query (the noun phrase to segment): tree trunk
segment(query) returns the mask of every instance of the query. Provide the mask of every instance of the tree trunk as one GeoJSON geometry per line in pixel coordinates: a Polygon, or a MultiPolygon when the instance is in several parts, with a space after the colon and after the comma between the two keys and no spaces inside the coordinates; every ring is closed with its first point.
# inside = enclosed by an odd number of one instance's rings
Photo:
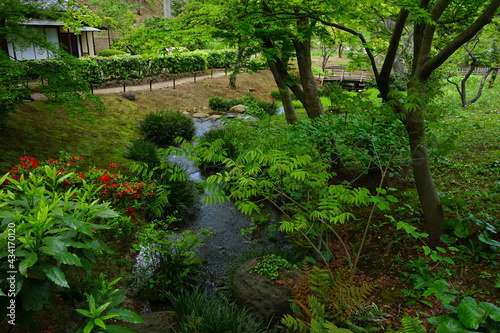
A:
{"type": "Polygon", "coordinates": [[[444,217],[441,202],[431,174],[427,150],[424,143],[425,135],[425,131],[424,118],[421,112],[412,112],[407,114],[405,126],[408,134],[411,151],[412,166],[419,199],[422,206],[424,222],[424,230],[429,234],[431,238],[436,239],[444,232],[444,217]]]}
{"type": "Polygon", "coordinates": [[[164,0],[163,5],[164,14],[164,18],[171,19],[172,19],[171,6],[171,0],[164,0]]]}
{"type": "Polygon", "coordinates": [[[305,108],[309,118],[315,118],[324,114],[322,104],[318,92],[314,76],[312,70],[312,63],[310,51],[310,40],[299,41],[298,39],[293,40],[296,51],[297,59],[302,87],[304,94],[304,108],[305,108]]]}
{"type": "Polygon", "coordinates": [[[280,75],[276,67],[275,63],[269,61],[268,64],[272,73],[279,90],[281,100],[283,104],[284,111],[286,120],[288,124],[293,124],[297,122],[298,118],[294,108],[290,92],[286,84],[283,79],[280,75]]]}

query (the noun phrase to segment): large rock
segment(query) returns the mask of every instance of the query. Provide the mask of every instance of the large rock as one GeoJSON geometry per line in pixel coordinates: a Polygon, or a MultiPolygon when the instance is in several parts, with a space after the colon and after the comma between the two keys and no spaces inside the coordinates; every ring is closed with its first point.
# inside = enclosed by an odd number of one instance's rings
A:
{"type": "Polygon", "coordinates": [[[233,279],[233,290],[235,298],[238,304],[248,308],[255,314],[266,321],[272,319],[275,321],[279,320],[284,314],[292,312],[290,306],[289,300],[292,296],[291,290],[293,285],[298,282],[298,274],[294,273],[289,273],[285,279],[272,280],[267,276],[250,272],[256,265],[259,261],[259,257],[247,261],[235,271],[233,279]]]}
{"type": "Polygon", "coordinates": [[[129,100],[134,101],[136,100],[136,96],[135,93],[129,92],[123,92],[122,94],[122,98],[123,97],[129,100]]]}
{"type": "Polygon", "coordinates": [[[239,104],[234,106],[228,111],[231,113],[246,113],[248,110],[248,106],[242,105],[243,104],[239,104]]]}

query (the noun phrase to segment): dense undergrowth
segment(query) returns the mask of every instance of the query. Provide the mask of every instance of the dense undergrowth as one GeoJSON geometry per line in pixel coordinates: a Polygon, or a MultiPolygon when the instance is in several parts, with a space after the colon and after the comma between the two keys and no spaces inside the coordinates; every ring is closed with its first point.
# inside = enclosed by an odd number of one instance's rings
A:
{"type": "MultiPolygon", "coordinates": [[[[44,162],[27,158],[2,179],[2,227],[16,222],[19,270],[26,282],[19,304],[27,311],[45,311],[52,295],[71,295],[74,307],[88,306],[70,319],[93,332],[106,321],[109,333],[114,327],[109,320],[140,321],[121,306],[125,291],[115,291],[116,280],[106,282],[104,277],[82,273],[81,268],[91,268],[93,241],[103,253],[118,250],[121,255],[106,257],[122,264],[130,247],[114,248],[115,243],[133,243],[151,259],[146,278],[134,282],[141,293],[158,296],[177,313],[177,328],[183,332],[218,332],[235,330],[253,332],[270,331],[327,332],[371,332],[406,331],[454,332],[462,329],[474,332],[493,332],[499,327],[498,289],[500,285],[498,253],[500,246],[497,230],[500,226],[500,152],[498,144],[500,129],[499,85],[485,91],[482,100],[466,108],[461,108],[451,88],[444,86],[444,95],[430,107],[428,134],[434,176],[440,190],[447,220],[447,232],[438,242],[430,241],[420,228],[422,218],[409,164],[407,141],[402,123],[377,97],[373,89],[361,94],[344,92],[332,87],[323,91],[326,115],[310,121],[299,109],[299,124],[288,126],[282,116],[263,113],[254,121],[229,119],[219,128],[192,142],[189,135],[178,143],[206,172],[207,203],[229,200],[252,218],[253,226],[241,232],[258,237],[276,238],[276,226],[270,223],[266,206],[273,205],[281,214],[280,232],[285,232],[297,255],[302,278],[292,291],[293,312],[274,328],[262,323],[226,299],[210,299],[196,287],[196,271],[200,266],[193,250],[208,233],[176,232],[173,227],[190,217],[189,207],[196,203],[198,189],[189,182],[181,169],[165,162],[167,155],[176,148],[159,149],[141,140],[136,128],[142,117],[129,111],[124,118],[120,109],[108,113],[102,127],[92,125],[96,141],[108,155],[98,153],[86,163],[75,156],[44,162]],[[30,284],[44,284],[36,299],[29,298],[30,284]],[[45,214],[44,224],[37,224],[36,215],[45,214]],[[115,120],[123,126],[114,129],[115,120]]],[[[50,144],[65,150],[64,137],[90,125],[80,123],[46,128],[58,139],[50,144]]],[[[272,262],[259,267],[259,273],[267,274],[283,283],[275,268],[290,268],[286,254],[279,254],[272,262]]],[[[36,135],[26,123],[27,138],[36,144],[36,135]]]]}

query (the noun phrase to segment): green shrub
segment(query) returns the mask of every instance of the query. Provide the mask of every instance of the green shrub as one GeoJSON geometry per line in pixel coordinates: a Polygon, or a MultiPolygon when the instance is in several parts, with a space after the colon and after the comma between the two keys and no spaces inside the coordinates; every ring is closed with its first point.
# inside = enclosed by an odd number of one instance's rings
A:
{"type": "MultiPolygon", "coordinates": [[[[70,268],[80,267],[89,274],[97,260],[97,255],[110,252],[106,244],[97,238],[99,231],[108,228],[100,223],[102,219],[118,217],[117,213],[110,209],[109,203],[102,203],[91,196],[99,189],[90,183],[81,188],[71,188],[65,191],[54,190],[55,184],[59,184],[70,177],[61,178],[55,167],[45,165],[38,168],[39,162],[32,158],[25,158],[18,167],[28,170],[26,177],[17,178],[15,173],[8,173],[0,178],[0,206],[2,206],[2,215],[0,219],[0,233],[4,236],[0,246],[0,267],[3,272],[18,270],[15,280],[16,288],[12,287],[7,274],[0,276],[0,290],[12,293],[11,300],[17,304],[17,316],[23,319],[24,323],[30,323],[31,314],[42,309],[45,304],[53,301],[53,292],[57,290],[65,292],[72,290],[67,275],[70,268]]],[[[0,297],[0,313],[4,318],[7,314],[9,302],[8,297],[0,297]]]]}
{"type": "Polygon", "coordinates": [[[122,55],[129,54],[125,52],[120,50],[112,49],[105,49],[107,50],[103,50],[98,53],[98,56],[103,57],[108,57],[118,55],[122,55]]]}
{"type": "Polygon", "coordinates": [[[236,305],[224,299],[216,298],[211,298],[205,293],[199,289],[196,289],[191,292],[185,290],[175,294],[168,294],[168,298],[179,319],[180,324],[183,332],[217,333],[224,332],[255,333],[266,332],[264,324],[245,310],[237,308],[236,305]]]}
{"type": "Polygon", "coordinates": [[[236,50],[231,50],[225,49],[227,50],[214,50],[204,51],[208,54],[207,59],[208,64],[208,68],[228,68],[235,64],[237,57],[236,50]]]}
{"type": "Polygon", "coordinates": [[[253,58],[249,60],[247,66],[250,71],[255,72],[262,70],[264,70],[268,68],[267,62],[261,57],[257,57],[259,58],[253,58]]]}
{"type": "Polygon", "coordinates": [[[151,167],[158,166],[159,162],[158,154],[156,145],[153,142],[140,139],[133,141],[130,146],[127,147],[124,154],[126,158],[132,159],[132,160],[145,163],[151,167]]]}
{"type": "Polygon", "coordinates": [[[139,128],[143,134],[145,139],[150,141],[160,146],[171,145],[176,137],[181,137],[189,141],[193,137],[195,130],[193,119],[177,110],[165,109],[153,113],[149,113],[139,124],[139,128]]]}
{"type": "Polygon", "coordinates": [[[242,99],[236,99],[226,100],[220,97],[212,97],[210,98],[209,99],[209,107],[216,111],[223,112],[227,112],[232,107],[236,105],[244,103],[242,99]]]}
{"type": "Polygon", "coordinates": [[[276,91],[272,91],[270,94],[271,98],[276,101],[280,101],[281,99],[280,93],[277,89],[276,91]]]}

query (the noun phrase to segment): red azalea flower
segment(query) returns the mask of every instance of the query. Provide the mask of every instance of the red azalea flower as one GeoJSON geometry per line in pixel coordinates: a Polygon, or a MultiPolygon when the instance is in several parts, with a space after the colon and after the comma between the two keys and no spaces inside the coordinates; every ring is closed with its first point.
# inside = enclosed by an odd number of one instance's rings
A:
{"type": "Polygon", "coordinates": [[[103,176],[99,176],[99,179],[100,181],[105,183],[109,181],[110,180],[110,176],[111,175],[107,174],[103,176]]]}
{"type": "Polygon", "coordinates": [[[79,173],[78,176],[80,178],[85,178],[85,175],[81,173],[79,173]]]}
{"type": "Polygon", "coordinates": [[[116,163],[114,162],[110,164],[109,163],[108,167],[113,168],[119,168],[119,165],[116,163]]]}

